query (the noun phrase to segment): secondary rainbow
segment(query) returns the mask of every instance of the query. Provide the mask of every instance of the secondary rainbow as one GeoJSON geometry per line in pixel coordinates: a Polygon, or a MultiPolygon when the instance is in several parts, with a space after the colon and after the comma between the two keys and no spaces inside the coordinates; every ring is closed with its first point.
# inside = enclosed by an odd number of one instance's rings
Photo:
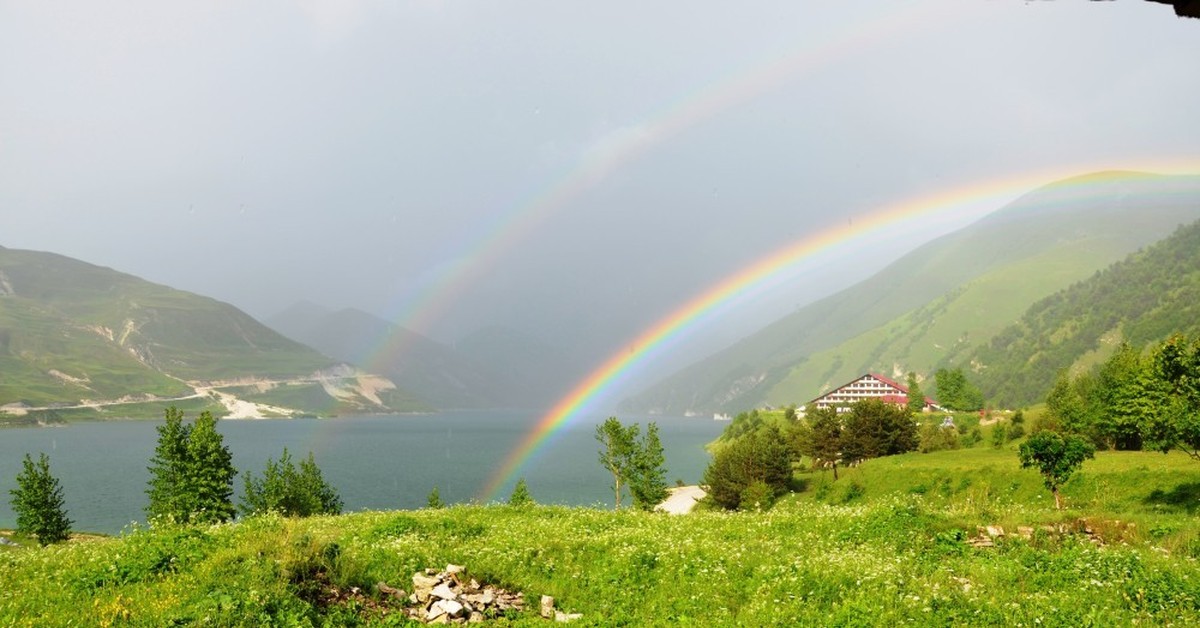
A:
{"type": "MultiPolygon", "coordinates": [[[[900,35],[912,35],[931,25],[947,26],[946,20],[930,21],[930,9],[905,5],[888,12],[871,12],[870,19],[842,24],[817,37],[799,41],[798,47],[691,91],[596,142],[573,163],[548,182],[531,187],[517,201],[487,214],[474,228],[464,230],[457,242],[447,243],[445,250],[454,252],[449,261],[395,297],[385,309],[386,318],[412,331],[427,332],[453,305],[462,301],[472,283],[494,267],[496,261],[549,217],[604,181],[609,175],[686,130],[848,54],[861,54],[900,35]]],[[[403,355],[414,336],[394,332],[381,340],[363,362],[369,370],[380,371],[398,355],[403,355]]]]}
{"type": "MultiPolygon", "coordinates": [[[[803,265],[839,248],[873,242],[877,238],[885,238],[900,225],[915,229],[931,225],[939,218],[953,218],[957,223],[974,220],[1041,184],[1096,169],[1077,167],[1068,172],[1027,174],[1009,178],[976,183],[934,195],[892,205],[846,224],[826,229],[775,251],[725,278],[660,320],[602,363],[547,412],[505,460],[480,492],[480,500],[486,503],[496,498],[498,491],[511,482],[536,452],[562,427],[594,401],[629,376],[636,367],[722,310],[729,308],[753,293],[785,280],[803,265]]],[[[1072,186],[1085,193],[1089,187],[1109,180],[1120,171],[1110,171],[1106,174],[1078,178],[1058,185],[1072,186]]],[[[1158,170],[1200,171],[1200,161],[1193,160],[1155,165],[1158,170]]]]}

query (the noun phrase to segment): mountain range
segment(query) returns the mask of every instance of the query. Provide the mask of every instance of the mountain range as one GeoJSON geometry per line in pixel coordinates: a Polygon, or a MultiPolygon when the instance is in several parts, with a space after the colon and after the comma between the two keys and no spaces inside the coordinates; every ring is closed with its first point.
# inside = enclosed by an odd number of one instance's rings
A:
{"type": "Polygon", "coordinates": [[[902,378],[909,372],[927,376],[940,366],[971,366],[972,353],[1018,319],[1034,303],[1089,276],[1200,217],[1200,177],[1159,175],[1131,172],[1103,172],[1056,182],[1032,191],[969,226],[921,246],[864,281],[804,307],[740,341],[668,377],[622,402],[623,411],[673,414],[739,411],[764,405],[801,404],[863,373],[874,371],[902,378]]]}
{"type": "Polygon", "coordinates": [[[389,381],[359,371],[277,333],[227,303],[145,281],[134,276],[51,253],[0,248],[0,416],[10,421],[37,421],[79,417],[160,415],[167,404],[193,409],[211,409],[220,414],[255,416],[420,410],[429,408],[389,381]]]}
{"type": "MultiPolygon", "coordinates": [[[[1200,176],[1168,176],[1129,172],[1106,172],[1060,181],[1035,190],[965,228],[920,246],[868,279],[801,308],[740,341],[668,377],[623,402],[624,412],[675,414],[733,412],[766,405],[801,404],[865,371],[903,378],[909,371],[927,377],[940,367],[963,367],[994,402],[1015,406],[1038,401],[1058,369],[1093,365],[1123,339],[1142,346],[1171,332],[1195,329],[1200,298],[1200,225],[1200,176]]],[[[581,375],[561,351],[515,330],[490,326],[447,345],[365,312],[300,303],[261,323],[231,305],[56,254],[0,248],[0,422],[32,422],[116,416],[158,416],[171,403],[187,410],[209,409],[224,416],[283,416],[469,409],[546,407],[581,375]]]]}

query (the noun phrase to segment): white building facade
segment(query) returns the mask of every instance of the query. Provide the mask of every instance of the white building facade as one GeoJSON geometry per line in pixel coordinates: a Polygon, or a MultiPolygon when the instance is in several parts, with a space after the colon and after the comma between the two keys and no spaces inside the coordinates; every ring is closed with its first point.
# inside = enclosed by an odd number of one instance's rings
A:
{"type": "MultiPolygon", "coordinates": [[[[908,387],[877,373],[868,373],[809,402],[820,409],[834,407],[840,412],[848,410],[849,405],[864,399],[878,399],[884,402],[899,405],[906,405],[908,398],[908,387]]],[[[925,397],[924,411],[939,409],[933,399],[925,397]]]]}

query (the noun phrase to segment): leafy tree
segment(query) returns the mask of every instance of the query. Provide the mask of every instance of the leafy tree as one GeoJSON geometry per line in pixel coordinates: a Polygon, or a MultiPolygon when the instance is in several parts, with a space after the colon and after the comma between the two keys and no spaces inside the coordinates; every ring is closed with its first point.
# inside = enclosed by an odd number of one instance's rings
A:
{"type": "Polygon", "coordinates": [[[1063,431],[1070,433],[1083,433],[1089,423],[1088,418],[1087,405],[1081,392],[1083,386],[1077,385],[1066,369],[1061,369],[1058,374],[1051,390],[1046,399],[1047,414],[1061,426],[1063,431]]]}
{"type": "Polygon", "coordinates": [[[1145,419],[1154,413],[1153,398],[1149,393],[1151,376],[1147,362],[1138,350],[1128,343],[1122,343],[1114,353],[1096,372],[1095,403],[1099,407],[1096,413],[1101,419],[1099,432],[1107,446],[1122,450],[1138,450],[1142,448],[1141,426],[1145,419]]]}
{"type": "Polygon", "coordinates": [[[183,413],[173,406],[166,409],[164,424],[157,427],[159,437],[149,470],[151,474],[147,491],[150,500],[146,510],[151,519],[159,518],[179,523],[210,523],[230,520],[236,512],[232,502],[234,469],[230,452],[223,442],[223,438],[215,428],[217,419],[206,410],[190,425],[182,424],[183,413]]]}
{"type": "Polygon", "coordinates": [[[520,507],[531,506],[536,503],[529,492],[525,478],[521,477],[518,481],[509,497],[508,506],[520,507]]]}
{"type": "Polygon", "coordinates": [[[595,437],[600,444],[599,460],[602,465],[613,477],[615,508],[619,510],[624,491],[628,491],[634,506],[644,510],[651,510],[667,496],[665,459],[657,425],[651,421],[647,426],[646,432],[642,435],[638,424],[625,426],[615,417],[610,417],[596,428],[595,437]]]}
{"type": "Polygon", "coordinates": [[[1045,431],[1036,433],[1020,445],[1018,453],[1022,468],[1036,468],[1043,477],[1045,485],[1053,494],[1057,509],[1063,509],[1063,502],[1059,489],[1086,459],[1093,458],[1095,448],[1089,440],[1079,435],[1070,435],[1064,436],[1054,432],[1045,431]]]}
{"type": "Polygon", "coordinates": [[[722,446],[718,449],[704,474],[704,482],[714,502],[726,509],[736,509],[742,506],[743,495],[757,495],[759,507],[763,505],[760,489],[750,489],[758,481],[769,487],[772,499],[786,491],[791,477],[792,451],[777,428],[771,426],[722,446]]]}
{"type": "Polygon", "coordinates": [[[656,423],[649,422],[645,433],[637,443],[628,483],[634,507],[644,510],[651,510],[668,497],[664,452],[656,423]]]}
{"type": "Polygon", "coordinates": [[[601,445],[599,452],[599,462],[613,477],[613,484],[615,509],[620,510],[623,487],[634,471],[638,446],[637,440],[639,430],[637,425],[625,426],[615,417],[610,417],[596,428],[595,438],[601,445]]]}
{"type": "Polygon", "coordinates": [[[307,459],[301,462],[300,471],[299,486],[304,494],[314,497],[314,501],[319,507],[315,514],[341,514],[344,504],[336,490],[324,480],[322,473],[316,464],[311,450],[307,459]]]}
{"type": "Polygon", "coordinates": [[[17,489],[10,489],[12,509],[17,516],[17,532],[29,536],[35,537],[42,546],[66,540],[69,536],[72,522],[67,516],[64,506],[62,488],[58,480],[50,473],[48,456],[42,452],[36,464],[27,453],[23,461],[23,471],[17,475],[17,489]]]}
{"type": "Polygon", "coordinates": [[[1173,449],[1180,449],[1196,460],[1200,460],[1200,337],[1189,340],[1186,336],[1176,335],[1161,343],[1152,353],[1148,370],[1150,376],[1142,380],[1142,391],[1152,402],[1155,411],[1140,415],[1140,425],[1142,437],[1148,446],[1165,453],[1173,449]]]}
{"type": "Polygon", "coordinates": [[[794,403],[785,408],[784,412],[784,416],[785,420],[789,423],[793,422],[797,420],[797,407],[794,403]]]}
{"type": "Polygon", "coordinates": [[[837,465],[841,457],[842,441],[842,425],[835,409],[831,408],[820,409],[812,407],[806,411],[804,420],[794,425],[792,442],[795,450],[798,454],[811,457],[814,467],[827,467],[832,468],[835,482],[838,478],[837,465]]]}
{"type": "Polygon", "coordinates": [[[907,379],[907,385],[908,389],[906,405],[910,413],[917,414],[923,412],[925,405],[925,396],[921,390],[915,372],[909,372],[907,379]]]}
{"type": "Polygon", "coordinates": [[[435,485],[427,497],[427,507],[431,509],[441,509],[446,506],[440,497],[439,489],[435,485]]]}
{"type": "Polygon", "coordinates": [[[241,510],[246,514],[274,511],[287,516],[303,517],[318,514],[339,514],[344,506],[335,489],[325,481],[311,453],[300,465],[298,470],[293,463],[286,446],[278,462],[268,459],[261,479],[257,479],[251,474],[247,474],[241,510]]]}
{"type": "Polygon", "coordinates": [[[938,401],[940,405],[951,410],[968,411],[975,411],[983,408],[983,396],[979,388],[970,383],[967,379],[961,368],[947,369],[942,368],[935,372],[935,383],[938,401]]]}
{"type": "Polygon", "coordinates": [[[844,413],[842,444],[842,458],[848,461],[858,461],[883,456],[900,454],[917,449],[919,442],[916,425],[907,408],[884,402],[878,399],[864,399],[851,405],[848,412],[844,413]]]}

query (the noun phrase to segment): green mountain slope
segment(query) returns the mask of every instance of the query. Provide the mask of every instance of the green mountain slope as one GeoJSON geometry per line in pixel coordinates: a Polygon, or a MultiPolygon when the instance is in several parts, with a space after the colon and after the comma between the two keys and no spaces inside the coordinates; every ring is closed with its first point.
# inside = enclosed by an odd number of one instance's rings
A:
{"type": "Polygon", "coordinates": [[[825,389],[870,369],[896,375],[912,370],[923,372],[987,339],[1018,317],[1031,303],[1088,276],[1133,251],[1166,236],[1177,225],[1200,218],[1200,177],[1121,173],[1100,173],[1054,183],[1033,191],[974,224],[922,246],[865,281],[801,309],[728,348],[672,376],[622,404],[626,410],[672,413],[690,411],[735,411],[765,403],[803,403],[825,389]]]}
{"type": "MultiPolygon", "coordinates": [[[[358,376],[333,370],[337,362],[274,332],[230,304],[152,283],[126,274],[51,253],[0,248],[0,403],[11,415],[32,407],[71,410],[75,406],[92,406],[98,416],[100,406],[120,406],[119,401],[204,398],[220,403],[220,388],[250,380],[259,381],[259,388],[270,388],[287,380],[309,379],[315,387],[319,370],[339,382],[317,387],[331,392],[358,376]]],[[[281,415],[293,410],[326,413],[341,408],[380,409],[373,401],[353,400],[354,393],[346,392],[340,400],[327,393],[323,407],[279,408],[281,415]]],[[[128,417],[161,414],[163,402],[126,407],[128,417]]],[[[69,416],[88,415],[87,408],[83,408],[69,416]]]]}
{"type": "Polygon", "coordinates": [[[1015,406],[1035,403],[1045,398],[1059,369],[1075,366],[1087,366],[1107,356],[1122,339],[1140,348],[1177,332],[1200,334],[1200,221],[1177,230],[1172,236],[1032,305],[1016,323],[1006,327],[968,355],[978,381],[988,398],[1003,406],[1015,406]]]}
{"type": "Polygon", "coordinates": [[[912,311],[828,350],[819,352],[791,369],[785,377],[768,392],[767,402],[777,405],[804,402],[865,372],[880,372],[902,379],[909,370],[928,375],[940,364],[955,363],[981,339],[991,338],[1006,325],[1019,317],[1027,305],[1084,276],[1091,270],[1109,261],[1109,249],[1104,241],[1087,240],[1063,246],[991,271],[912,311]]]}

